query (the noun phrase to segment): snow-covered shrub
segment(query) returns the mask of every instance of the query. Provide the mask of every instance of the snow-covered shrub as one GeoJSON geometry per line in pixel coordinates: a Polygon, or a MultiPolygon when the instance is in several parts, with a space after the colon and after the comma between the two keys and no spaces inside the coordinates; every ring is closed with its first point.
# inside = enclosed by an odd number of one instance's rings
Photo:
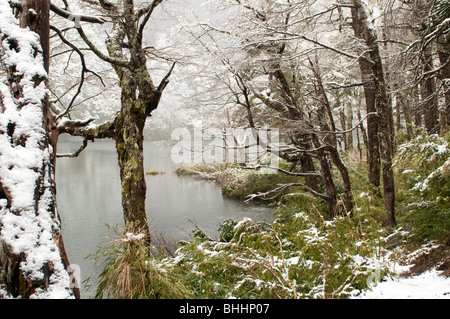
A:
{"type": "Polygon", "coordinates": [[[404,184],[403,190],[399,193],[399,201],[401,205],[402,218],[406,223],[411,224],[413,233],[419,240],[435,240],[448,242],[450,237],[450,151],[448,139],[437,135],[429,135],[423,132],[418,134],[414,139],[401,145],[399,149],[395,166],[398,174],[398,182],[404,184]]]}
{"type": "Polygon", "coordinates": [[[303,213],[299,213],[282,222],[275,221],[273,225],[257,223],[250,219],[246,219],[234,224],[231,238],[230,233],[231,222],[227,221],[226,229],[228,241],[215,241],[202,237],[187,243],[178,250],[175,258],[166,259],[162,265],[167,271],[182,274],[183,284],[198,298],[345,298],[373,283],[385,273],[381,258],[380,237],[368,235],[378,232],[365,232],[363,220],[356,222],[348,217],[341,217],[331,221],[303,213]]]}

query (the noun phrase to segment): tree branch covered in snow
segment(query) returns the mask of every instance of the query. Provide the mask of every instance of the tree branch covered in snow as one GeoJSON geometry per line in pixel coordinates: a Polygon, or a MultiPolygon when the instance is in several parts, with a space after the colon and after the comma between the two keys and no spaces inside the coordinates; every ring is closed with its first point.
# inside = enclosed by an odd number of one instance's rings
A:
{"type": "Polygon", "coordinates": [[[52,3],[50,5],[50,9],[55,13],[64,18],[75,21],[76,23],[82,21],[92,23],[102,24],[106,22],[106,20],[100,17],[86,15],[76,14],[70,12],[60,8],[52,3]]]}

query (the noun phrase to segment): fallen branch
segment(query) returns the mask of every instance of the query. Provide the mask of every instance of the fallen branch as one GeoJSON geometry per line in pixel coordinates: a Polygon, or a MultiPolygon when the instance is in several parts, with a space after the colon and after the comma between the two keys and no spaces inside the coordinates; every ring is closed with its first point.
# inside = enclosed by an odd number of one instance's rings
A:
{"type": "Polygon", "coordinates": [[[286,184],[283,184],[276,188],[267,192],[249,195],[247,200],[244,202],[248,202],[258,198],[262,198],[264,200],[270,200],[274,199],[280,195],[285,189],[292,187],[297,187],[297,186],[302,188],[306,191],[320,198],[325,200],[329,200],[330,197],[326,195],[314,190],[306,185],[302,183],[290,183],[286,184]],[[267,196],[274,194],[275,192],[275,195],[269,198],[263,198],[267,196]]]}
{"type": "Polygon", "coordinates": [[[269,169],[277,171],[283,173],[287,175],[296,176],[307,177],[305,176],[317,177],[323,180],[324,180],[323,176],[321,174],[314,172],[292,172],[276,167],[269,166],[265,165],[258,165],[254,167],[242,167],[245,169],[256,170],[265,169],[269,169]]]}

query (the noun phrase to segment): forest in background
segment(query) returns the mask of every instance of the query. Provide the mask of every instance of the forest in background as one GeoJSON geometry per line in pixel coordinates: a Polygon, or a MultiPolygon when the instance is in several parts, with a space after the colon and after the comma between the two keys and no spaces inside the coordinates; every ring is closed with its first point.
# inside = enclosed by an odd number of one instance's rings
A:
{"type": "MultiPolygon", "coordinates": [[[[109,2],[88,0],[79,2],[55,1],[48,8],[48,43],[41,53],[49,77],[45,84],[50,93],[42,98],[44,109],[42,145],[52,145],[45,158],[52,163],[59,156],[75,157],[93,140],[103,138],[115,139],[121,176],[125,230],[117,230],[118,238],[111,246],[101,248],[96,257],[106,262],[96,297],[129,298],[231,298],[345,298],[357,294],[391,273],[391,262],[403,259],[418,247],[432,247],[415,268],[439,268],[448,274],[450,229],[449,134],[449,42],[450,3],[446,1],[367,0],[315,1],[232,0],[219,2],[166,0],[109,2]],[[220,240],[209,239],[200,229],[174,253],[158,246],[148,227],[145,206],[146,190],[142,146],[145,136],[167,139],[174,128],[198,125],[205,131],[231,128],[278,129],[281,142],[276,152],[282,158],[276,174],[261,174],[261,169],[271,167],[261,159],[245,165],[203,164],[182,167],[179,174],[194,174],[221,182],[224,195],[247,200],[266,200],[276,208],[275,221],[272,225],[250,221],[223,221],[220,240]],[[79,153],[57,154],[57,140],[62,133],[84,138],[79,153]]],[[[49,279],[53,270],[46,258],[38,259],[36,267],[12,277],[11,270],[20,268],[36,246],[17,244],[27,230],[16,222],[19,231],[8,229],[11,214],[25,217],[34,214],[15,204],[21,193],[10,191],[18,185],[9,175],[15,166],[6,162],[7,172],[1,173],[2,217],[3,269],[2,281],[8,294],[25,296],[49,290],[51,280],[43,280],[35,273],[44,272],[49,279]],[[28,284],[18,285],[21,275],[28,284]]],[[[13,89],[22,84],[17,60],[1,59],[8,85],[2,86],[2,108],[5,115],[8,86],[16,96],[29,91],[13,89]]],[[[5,145],[28,147],[29,132],[20,129],[16,116],[2,122],[5,145]]],[[[17,36],[2,25],[4,57],[16,47],[17,36]]],[[[40,22],[16,0],[8,3],[33,23],[40,22]]],[[[49,192],[56,188],[50,169],[41,172],[48,177],[49,192]]],[[[42,84],[42,72],[30,77],[36,87],[42,84]]],[[[56,203],[47,208],[57,225],[56,203]]],[[[58,247],[64,261],[63,245],[58,247]]],[[[48,194],[34,189],[34,194],[48,194]]]]}

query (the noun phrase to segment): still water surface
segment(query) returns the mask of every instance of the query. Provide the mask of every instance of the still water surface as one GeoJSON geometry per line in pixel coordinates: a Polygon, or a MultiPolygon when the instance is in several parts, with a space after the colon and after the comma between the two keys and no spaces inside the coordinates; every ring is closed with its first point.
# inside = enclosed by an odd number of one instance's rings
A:
{"type": "MultiPolygon", "coordinates": [[[[57,184],[57,200],[62,222],[62,232],[70,263],[80,265],[82,281],[91,276],[93,281],[101,269],[90,259],[85,258],[90,254],[95,253],[100,246],[106,244],[114,234],[106,225],[124,225],[121,207],[121,192],[119,172],[114,142],[110,141],[97,141],[91,144],[76,158],[61,158],[57,160],[56,178],[57,184]]],[[[238,221],[245,217],[257,220],[272,221],[272,210],[265,207],[250,205],[224,198],[217,183],[196,180],[192,178],[180,177],[175,174],[176,165],[171,161],[169,147],[162,144],[147,141],[144,146],[146,170],[164,171],[165,175],[146,176],[147,192],[146,206],[150,227],[153,231],[160,232],[175,241],[188,240],[196,225],[210,236],[216,239],[218,225],[225,219],[232,218],[238,221]]],[[[79,148],[80,142],[70,142],[66,141],[58,144],[58,153],[72,152],[79,148]]],[[[84,298],[92,296],[95,288],[87,290],[83,284],[82,293],[84,298]]]]}

